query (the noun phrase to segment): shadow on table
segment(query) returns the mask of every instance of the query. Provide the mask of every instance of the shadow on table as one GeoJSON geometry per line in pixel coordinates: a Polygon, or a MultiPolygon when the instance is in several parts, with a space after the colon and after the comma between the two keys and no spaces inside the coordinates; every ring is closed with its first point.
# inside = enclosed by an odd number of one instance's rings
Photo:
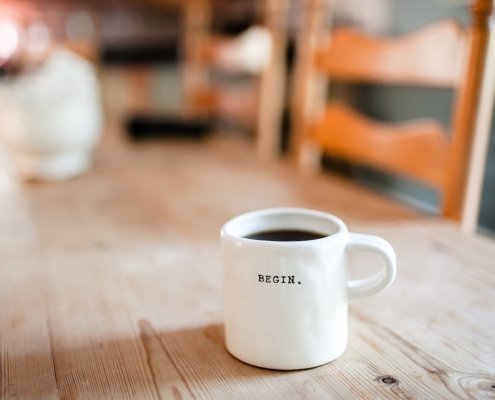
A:
{"type": "MultiPolygon", "coordinates": [[[[228,353],[224,343],[224,330],[223,325],[212,325],[190,329],[186,329],[174,332],[156,333],[149,322],[145,320],[139,321],[140,337],[144,347],[150,369],[157,378],[155,385],[165,391],[170,390],[174,391],[173,384],[179,384],[185,393],[191,395],[200,387],[208,387],[208,391],[212,391],[216,394],[229,395],[235,396],[241,388],[241,381],[253,383],[256,378],[260,378],[260,384],[263,377],[278,376],[283,372],[254,367],[238,360],[228,353]]],[[[256,393],[260,394],[257,387],[256,393]]]]}
{"type": "MultiPolygon", "coordinates": [[[[92,343],[79,346],[67,343],[52,332],[52,353],[21,356],[11,361],[24,366],[24,373],[30,371],[23,389],[17,388],[17,394],[33,395],[37,398],[51,397],[57,390],[59,396],[64,399],[81,398],[108,398],[114,396],[118,398],[158,398],[162,399],[215,398],[237,398],[274,397],[267,380],[274,379],[279,380],[283,372],[257,368],[246,364],[236,359],[227,352],[224,344],[223,325],[212,325],[167,332],[156,331],[148,320],[139,320],[138,325],[139,336],[92,343]],[[31,374],[40,363],[47,368],[46,374],[31,374]],[[30,393],[21,393],[26,388],[30,393]],[[49,375],[55,376],[53,381],[49,375]]],[[[15,380],[19,383],[19,377],[15,380]]]]}

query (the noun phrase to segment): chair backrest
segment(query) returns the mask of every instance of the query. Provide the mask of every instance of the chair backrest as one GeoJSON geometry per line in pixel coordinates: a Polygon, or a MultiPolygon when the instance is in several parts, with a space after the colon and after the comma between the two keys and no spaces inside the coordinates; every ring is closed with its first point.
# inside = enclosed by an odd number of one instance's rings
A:
{"type": "Polygon", "coordinates": [[[456,22],[449,20],[439,21],[407,35],[393,38],[370,37],[361,32],[347,28],[337,28],[327,35],[322,28],[323,1],[312,0],[307,3],[303,29],[299,39],[292,109],[293,119],[293,145],[303,167],[314,163],[314,154],[308,158],[308,149],[316,149],[359,164],[369,166],[411,178],[439,190],[442,196],[441,214],[458,220],[461,216],[469,153],[488,38],[488,18],[492,9],[492,0],[475,0],[472,5],[472,24],[463,30],[456,22]],[[445,130],[441,123],[432,119],[420,119],[398,123],[378,122],[360,114],[348,105],[338,101],[327,102],[321,91],[322,77],[329,80],[391,85],[453,88],[455,95],[450,132],[445,130]]]}

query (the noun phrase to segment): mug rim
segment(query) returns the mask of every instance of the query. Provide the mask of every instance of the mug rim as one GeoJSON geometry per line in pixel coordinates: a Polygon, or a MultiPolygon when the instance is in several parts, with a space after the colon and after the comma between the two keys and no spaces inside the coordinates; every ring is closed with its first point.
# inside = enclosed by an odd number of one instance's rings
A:
{"type": "Polygon", "coordinates": [[[343,233],[348,233],[348,229],[345,223],[338,217],[332,214],[322,211],[312,209],[297,207],[273,207],[275,208],[270,208],[255,210],[240,214],[227,221],[222,227],[220,232],[222,237],[228,237],[245,242],[254,243],[268,243],[271,245],[289,245],[319,242],[323,240],[327,240],[343,233]],[[233,225],[248,219],[270,215],[276,215],[279,214],[292,214],[320,218],[331,222],[338,228],[335,232],[327,235],[321,238],[301,241],[273,241],[247,238],[243,236],[233,233],[233,225]]]}

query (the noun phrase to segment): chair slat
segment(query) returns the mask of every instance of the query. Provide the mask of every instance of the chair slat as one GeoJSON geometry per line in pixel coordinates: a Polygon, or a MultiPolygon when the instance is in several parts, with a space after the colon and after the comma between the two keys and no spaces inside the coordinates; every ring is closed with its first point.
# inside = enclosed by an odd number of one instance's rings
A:
{"type": "Polygon", "coordinates": [[[465,57],[461,50],[465,48],[466,40],[466,34],[454,20],[444,20],[425,27],[411,34],[395,38],[371,37],[350,28],[340,28],[334,30],[326,48],[315,54],[315,61],[317,68],[324,71],[334,78],[353,81],[376,82],[447,87],[457,87],[462,73],[462,61],[465,57]]]}
{"type": "Polygon", "coordinates": [[[437,121],[428,119],[415,120],[396,124],[380,123],[363,116],[341,102],[331,102],[327,106],[323,115],[312,127],[312,138],[318,142],[325,151],[363,165],[371,166],[405,175],[435,186],[443,186],[447,160],[446,157],[449,144],[447,136],[442,127],[437,121]]]}

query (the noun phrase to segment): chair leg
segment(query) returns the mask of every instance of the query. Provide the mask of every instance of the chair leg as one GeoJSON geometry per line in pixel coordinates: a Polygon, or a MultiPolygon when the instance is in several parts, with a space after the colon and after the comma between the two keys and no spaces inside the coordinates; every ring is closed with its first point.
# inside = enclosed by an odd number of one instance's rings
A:
{"type": "Polygon", "coordinates": [[[272,50],[271,59],[269,65],[265,67],[261,75],[258,113],[257,122],[257,147],[259,155],[266,159],[273,159],[280,155],[280,151],[282,114],[285,106],[286,64],[287,28],[288,2],[276,0],[264,0],[262,3],[264,8],[263,12],[265,25],[270,31],[272,39],[272,50]]]}
{"type": "Polygon", "coordinates": [[[210,38],[211,12],[211,5],[210,0],[184,0],[183,5],[183,32],[184,59],[182,69],[182,82],[184,94],[183,113],[186,117],[194,117],[203,116],[205,112],[201,99],[204,98],[203,93],[207,92],[210,87],[209,82],[209,75],[206,61],[204,55],[204,51],[208,46],[210,38]]]}

